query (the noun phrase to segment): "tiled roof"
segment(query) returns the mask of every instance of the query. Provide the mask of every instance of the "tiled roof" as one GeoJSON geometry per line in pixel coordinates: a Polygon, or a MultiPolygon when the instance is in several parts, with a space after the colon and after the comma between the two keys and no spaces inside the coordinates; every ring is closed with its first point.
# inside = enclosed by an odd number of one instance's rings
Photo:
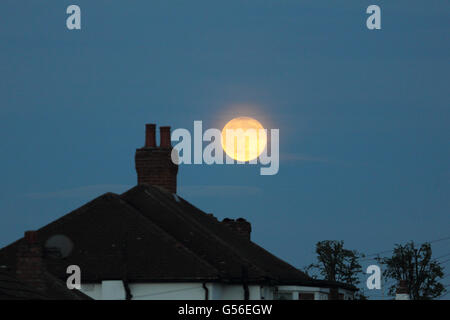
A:
{"type": "Polygon", "coordinates": [[[14,275],[6,271],[0,271],[0,300],[49,300],[53,299],[64,300],[89,300],[92,299],[77,290],[69,290],[65,285],[65,283],[48,273],[44,273],[44,279],[46,286],[46,290],[42,292],[33,288],[17,279],[14,275]]]}
{"type": "Polygon", "coordinates": [[[40,300],[47,299],[46,295],[38,291],[33,289],[16,279],[13,275],[8,272],[0,271],[0,300],[20,300],[25,299],[36,300],[40,300]]]}
{"type": "MultiPolygon", "coordinates": [[[[73,249],[70,255],[62,259],[46,258],[47,271],[61,279],[65,279],[67,266],[73,264],[80,266],[81,270],[82,282],[98,282],[102,280],[123,279],[131,282],[160,281],[208,281],[241,282],[244,274],[249,283],[273,283],[324,286],[335,286],[346,287],[345,285],[321,282],[310,278],[300,271],[234,231],[211,215],[205,213],[178,196],[177,197],[161,188],[147,185],[139,185],[121,195],[107,193],[42,228],[37,231],[40,242],[44,243],[50,237],[57,234],[67,236],[73,243],[73,249]]],[[[24,240],[20,240],[0,250],[0,265],[13,266],[18,245],[24,240]]]]}

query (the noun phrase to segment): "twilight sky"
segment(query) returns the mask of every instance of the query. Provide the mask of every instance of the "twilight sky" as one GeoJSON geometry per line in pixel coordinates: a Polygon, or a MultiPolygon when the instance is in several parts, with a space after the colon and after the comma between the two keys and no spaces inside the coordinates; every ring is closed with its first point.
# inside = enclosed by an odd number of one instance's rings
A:
{"type": "MultiPolygon", "coordinates": [[[[344,240],[347,247],[369,254],[391,249],[395,244],[413,240],[419,243],[450,236],[450,109],[449,88],[450,60],[449,1],[224,0],[80,1],[45,1],[1,0],[0,9],[0,248],[20,237],[24,231],[41,227],[107,191],[122,192],[135,185],[134,150],[144,145],[144,124],[151,123],[192,130],[194,120],[202,120],[204,128],[219,128],[236,116],[253,116],[267,128],[279,128],[281,161],[278,176],[260,176],[258,166],[187,165],[179,167],[179,194],[204,211],[214,213],[219,219],[243,217],[252,223],[254,241],[294,265],[301,267],[313,262],[315,242],[328,239],[344,240]],[[376,3],[382,8],[382,31],[369,31],[366,27],[366,7],[376,3]],[[80,5],[82,14],[82,31],[69,31],[66,27],[66,7],[71,4],[80,5]]],[[[448,253],[450,241],[442,241],[433,245],[436,256],[448,253]]]]}

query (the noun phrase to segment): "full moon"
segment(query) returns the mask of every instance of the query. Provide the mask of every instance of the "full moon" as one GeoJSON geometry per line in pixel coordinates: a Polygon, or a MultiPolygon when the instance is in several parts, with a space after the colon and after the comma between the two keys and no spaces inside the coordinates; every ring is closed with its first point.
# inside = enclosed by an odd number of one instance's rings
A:
{"type": "Polygon", "coordinates": [[[250,117],[239,117],[231,120],[225,125],[222,131],[222,147],[226,154],[233,159],[244,162],[252,160],[258,157],[266,147],[267,141],[267,136],[264,134],[260,134],[259,130],[264,128],[260,122],[250,117]],[[227,130],[235,130],[236,137],[233,144],[234,148],[229,146],[227,148],[227,130]],[[248,134],[253,131],[256,134],[248,134]]]}

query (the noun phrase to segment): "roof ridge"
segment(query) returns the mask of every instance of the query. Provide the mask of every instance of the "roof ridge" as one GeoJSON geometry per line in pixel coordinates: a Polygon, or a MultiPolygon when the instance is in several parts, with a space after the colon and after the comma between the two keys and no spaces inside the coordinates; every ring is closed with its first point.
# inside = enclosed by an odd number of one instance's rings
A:
{"type": "Polygon", "coordinates": [[[190,254],[191,254],[198,260],[207,267],[213,269],[219,276],[220,272],[216,267],[215,267],[187,247],[181,242],[154,222],[149,219],[144,215],[143,215],[141,211],[132,204],[122,198],[120,198],[120,200],[133,210],[137,212],[142,219],[144,219],[154,227],[160,231],[162,233],[166,235],[166,237],[170,239],[176,243],[182,246],[183,249],[190,254]]]}
{"type": "MultiPolygon", "coordinates": [[[[81,206],[65,214],[43,226],[38,229],[37,230],[37,231],[41,231],[52,226],[60,225],[66,222],[67,217],[70,215],[84,211],[88,208],[94,203],[104,198],[112,197],[116,197],[120,198],[121,197],[117,194],[110,192],[106,192],[81,206]]],[[[22,241],[23,241],[24,237],[20,237],[15,241],[1,248],[0,249],[0,257],[3,252],[4,252],[15,246],[22,241]]]]}
{"type": "Polygon", "coordinates": [[[103,199],[105,199],[109,200],[113,198],[121,199],[119,198],[121,197],[117,194],[112,192],[106,192],[83,205],[63,215],[55,220],[40,228],[36,231],[40,231],[49,227],[63,224],[67,222],[71,215],[81,214],[87,211],[88,207],[89,208],[99,201],[103,199]]]}
{"type": "MultiPolygon", "coordinates": [[[[161,201],[168,210],[175,211],[176,215],[185,221],[194,225],[208,235],[213,238],[227,248],[230,254],[238,258],[238,260],[243,261],[247,265],[252,267],[257,270],[261,274],[268,278],[272,278],[269,273],[253,263],[248,259],[244,257],[240,254],[236,252],[235,248],[225,241],[225,240],[218,236],[190,217],[190,215],[184,215],[179,213],[183,213],[176,201],[168,196],[171,193],[163,192],[158,188],[151,186],[145,186],[144,192],[155,200],[162,200],[157,198],[152,193],[148,192],[148,187],[152,188],[157,192],[158,192],[164,197],[164,201],[161,201]],[[184,217],[189,217],[189,222],[188,220],[184,217]]],[[[177,196],[183,201],[187,202],[183,197],[177,196]]],[[[207,214],[197,208],[197,210],[206,215],[207,214]]]]}
{"type": "MultiPolygon", "coordinates": [[[[278,257],[273,254],[253,241],[249,240],[248,242],[250,246],[252,246],[259,250],[263,251],[267,254],[271,256],[271,258],[275,259],[279,262],[288,267],[292,269],[292,271],[300,274],[306,278],[305,280],[310,278],[310,277],[300,270],[296,268],[289,263],[278,257]]],[[[184,203],[184,204],[188,206],[193,210],[200,212],[206,215],[208,215],[202,211],[202,210],[193,205],[182,197],[180,197],[184,203]]],[[[241,256],[243,255],[239,252],[239,248],[234,247],[236,246],[229,245],[232,249],[237,251],[236,252],[241,256]]],[[[221,222],[216,221],[215,221],[219,226],[221,222]]],[[[263,269],[263,270],[266,274],[268,272],[263,269]]],[[[210,232],[209,230],[205,228],[208,232],[210,232]]],[[[261,269],[260,266],[259,269],[261,269]]]]}
{"type": "MultiPolygon", "coordinates": [[[[44,238],[50,233],[59,232],[66,223],[70,223],[76,219],[86,219],[79,216],[88,213],[96,213],[97,208],[92,208],[98,203],[99,207],[106,201],[113,201],[108,206],[118,206],[120,203],[119,211],[124,217],[128,216],[132,219],[136,219],[136,223],[141,224],[144,233],[158,234],[159,241],[172,250],[174,256],[181,253],[180,258],[192,265],[197,267],[199,271],[205,279],[219,279],[220,275],[220,271],[204,259],[196,254],[186,246],[158,225],[146,217],[135,207],[117,194],[108,192],[96,198],[82,206],[60,217],[56,220],[42,227],[37,230],[38,234],[44,234],[44,238]]],[[[6,258],[15,256],[14,251],[23,239],[23,237],[6,247],[0,250],[0,257],[6,258]]],[[[51,272],[48,268],[48,273],[56,278],[61,280],[58,274],[51,272]]],[[[144,249],[140,248],[141,252],[145,253],[144,249]]],[[[97,210],[103,210],[101,207],[97,210]]],[[[15,262],[10,261],[10,264],[15,262]]]]}
{"type": "MultiPolygon", "coordinates": [[[[58,225],[64,223],[67,216],[83,211],[90,207],[94,203],[98,201],[103,198],[112,197],[117,197],[120,199],[119,195],[111,192],[107,192],[103,194],[82,205],[82,206],[72,210],[56,219],[43,226],[38,229],[37,230],[37,231],[41,231],[51,226],[58,225]]],[[[8,248],[12,247],[16,245],[24,239],[24,237],[21,237],[15,241],[1,248],[0,249],[0,256],[3,251],[8,250],[8,248]]]]}

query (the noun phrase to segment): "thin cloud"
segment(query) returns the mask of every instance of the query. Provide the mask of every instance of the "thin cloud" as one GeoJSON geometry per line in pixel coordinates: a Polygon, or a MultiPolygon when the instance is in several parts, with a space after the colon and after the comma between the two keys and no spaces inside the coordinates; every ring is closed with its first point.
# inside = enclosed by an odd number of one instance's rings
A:
{"type": "Polygon", "coordinates": [[[288,153],[286,154],[281,154],[280,159],[282,160],[280,161],[300,162],[300,161],[307,162],[326,163],[330,162],[329,160],[325,158],[312,156],[303,154],[296,154],[288,153]]]}
{"type": "Polygon", "coordinates": [[[192,185],[188,186],[179,186],[179,194],[185,197],[214,197],[218,196],[231,197],[236,197],[252,195],[257,195],[262,193],[262,189],[258,187],[248,186],[226,185],[192,185]]]}
{"type": "Polygon", "coordinates": [[[61,199],[68,198],[77,198],[94,197],[100,195],[104,193],[109,192],[121,193],[132,187],[128,185],[110,184],[106,184],[102,185],[91,185],[68,189],[56,191],[42,192],[35,192],[26,194],[25,196],[32,199],[52,199],[57,198],[61,199]]]}

